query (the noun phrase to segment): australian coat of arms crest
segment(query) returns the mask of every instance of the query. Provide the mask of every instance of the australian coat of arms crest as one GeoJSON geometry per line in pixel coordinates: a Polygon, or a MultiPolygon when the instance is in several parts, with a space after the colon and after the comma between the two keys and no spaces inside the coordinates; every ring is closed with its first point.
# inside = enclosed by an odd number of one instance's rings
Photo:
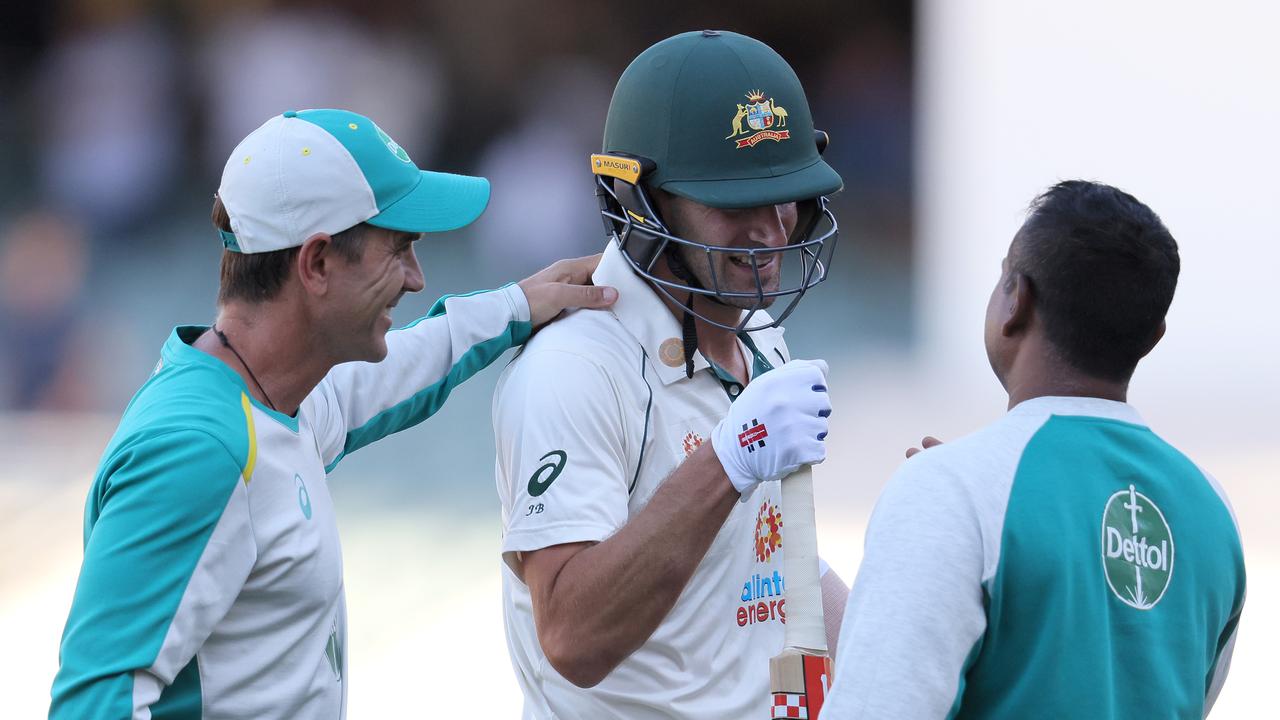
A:
{"type": "Polygon", "coordinates": [[[764,140],[771,140],[778,142],[789,139],[789,130],[784,130],[787,123],[788,114],[785,108],[776,104],[772,97],[766,98],[762,90],[752,90],[746,94],[747,104],[738,103],[736,114],[731,121],[732,131],[726,140],[735,140],[735,149],[751,147],[764,140]]]}

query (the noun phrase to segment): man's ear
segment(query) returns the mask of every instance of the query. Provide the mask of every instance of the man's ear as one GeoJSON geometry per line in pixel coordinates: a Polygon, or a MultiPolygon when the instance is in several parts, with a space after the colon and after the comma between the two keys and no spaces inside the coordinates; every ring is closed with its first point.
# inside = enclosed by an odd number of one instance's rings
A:
{"type": "Polygon", "coordinates": [[[1001,334],[1006,337],[1011,337],[1023,331],[1029,326],[1034,314],[1034,288],[1031,279],[1023,273],[1015,273],[1012,279],[1013,285],[1012,291],[1009,295],[1008,304],[1004,319],[1001,325],[1001,334]]]}
{"type": "Polygon", "coordinates": [[[332,238],[326,233],[316,233],[307,239],[300,248],[296,262],[299,280],[309,294],[324,295],[327,291],[327,287],[334,261],[332,238]]]}
{"type": "Polygon", "coordinates": [[[1143,351],[1141,357],[1144,357],[1151,352],[1163,337],[1167,329],[1166,320],[1162,319],[1160,323],[1147,346],[1143,351]]]}

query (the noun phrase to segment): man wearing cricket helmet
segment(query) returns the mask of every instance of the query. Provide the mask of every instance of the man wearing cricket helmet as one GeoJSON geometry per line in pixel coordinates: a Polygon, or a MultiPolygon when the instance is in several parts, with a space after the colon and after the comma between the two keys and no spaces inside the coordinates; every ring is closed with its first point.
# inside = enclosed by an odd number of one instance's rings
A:
{"type": "MultiPolygon", "coordinates": [[[[538,335],[504,373],[494,400],[498,489],[503,505],[504,608],[509,648],[530,718],[768,717],[768,659],[782,649],[786,583],[781,558],[786,509],[779,506],[779,478],[824,459],[829,406],[825,362],[791,360],[778,324],[826,274],[837,231],[824,197],[840,189],[842,180],[820,157],[826,135],[815,132],[802,87],[789,65],[767,45],[732,32],[701,31],[678,35],[652,46],[633,61],[618,82],[607,117],[603,152],[590,158],[610,241],[593,281],[620,289],[612,311],[573,311],[538,335]]],[[[824,575],[823,589],[840,609],[847,591],[834,572],[824,575]]],[[[828,614],[828,636],[838,627],[839,609],[828,614]]]]}
{"type": "Polygon", "coordinates": [[[403,149],[368,118],[345,110],[307,110],[274,116],[240,143],[226,164],[212,214],[224,246],[217,318],[213,326],[177,326],[166,342],[152,376],[133,398],[99,465],[86,507],[84,560],[61,647],[49,718],[344,718],[347,693],[346,617],[340,543],[326,477],[346,454],[430,417],[457,386],[568,306],[604,307],[617,295],[611,288],[583,286],[596,258],[562,262],[519,283],[493,291],[442,299],[422,320],[390,333],[391,310],[405,293],[422,291],[425,280],[412,246],[423,235],[467,226],[484,211],[490,194],[487,179],[418,170],[403,149]]]}

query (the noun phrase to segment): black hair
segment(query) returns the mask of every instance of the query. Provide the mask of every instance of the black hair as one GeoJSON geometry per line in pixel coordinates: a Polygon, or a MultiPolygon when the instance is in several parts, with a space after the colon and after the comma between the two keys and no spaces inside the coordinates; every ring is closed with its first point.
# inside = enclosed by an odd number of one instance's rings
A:
{"type": "Polygon", "coordinates": [[[1133,196],[1111,186],[1095,182],[1072,180],[1058,183],[1033,200],[1010,259],[1012,273],[1027,275],[1031,283],[1036,314],[1043,320],[1047,338],[1073,367],[1096,378],[1127,382],[1140,358],[1152,348],[1174,294],[1181,266],[1176,242],[1157,214],[1133,196]]]}

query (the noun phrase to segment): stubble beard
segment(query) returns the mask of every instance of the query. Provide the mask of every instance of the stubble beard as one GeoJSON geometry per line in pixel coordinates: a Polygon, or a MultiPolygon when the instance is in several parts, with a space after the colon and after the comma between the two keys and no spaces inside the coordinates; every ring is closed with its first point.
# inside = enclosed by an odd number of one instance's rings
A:
{"type": "MultiPolygon", "coordinates": [[[[678,251],[684,265],[702,287],[710,291],[755,293],[758,289],[754,281],[745,282],[743,287],[727,286],[723,279],[729,277],[732,270],[727,255],[720,253],[712,253],[710,258],[704,253],[696,252],[691,248],[681,246],[678,251]],[[713,283],[710,268],[711,262],[716,262],[716,277],[722,280],[719,288],[713,283]]],[[[771,307],[777,298],[767,295],[763,298],[751,297],[733,297],[715,296],[715,300],[725,305],[744,310],[761,309],[771,307]]],[[[780,285],[780,272],[776,271],[769,276],[762,279],[763,293],[776,292],[780,285]]],[[[780,256],[777,263],[781,264],[782,259],[780,256]]]]}

